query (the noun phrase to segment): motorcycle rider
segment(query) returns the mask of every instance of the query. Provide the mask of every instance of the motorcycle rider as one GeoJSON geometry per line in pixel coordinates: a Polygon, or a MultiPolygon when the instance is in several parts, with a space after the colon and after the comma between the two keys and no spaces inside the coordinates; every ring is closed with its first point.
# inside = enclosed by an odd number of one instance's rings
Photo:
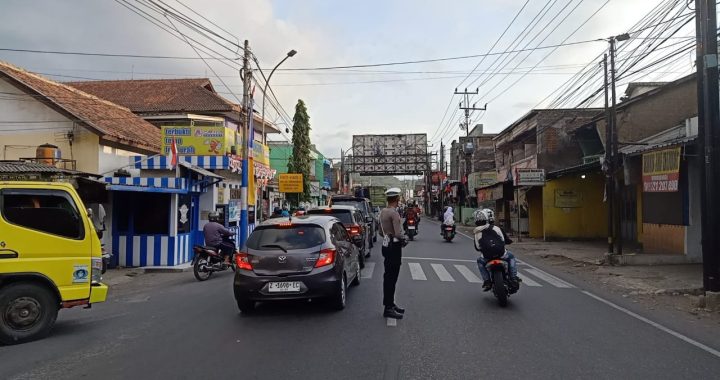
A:
{"type": "Polygon", "coordinates": [[[445,227],[448,226],[452,226],[453,230],[454,233],[455,231],[455,225],[453,208],[450,206],[448,206],[443,216],[443,223],[441,226],[441,235],[443,235],[445,227]]]}
{"type": "Polygon", "coordinates": [[[223,255],[226,264],[231,264],[230,260],[235,248],[234,244],[224,241],[222,237],[230,237],[235,234],[231,231],[227,229],[219,222],[219,213],[215,212],[210,212],[208,216],[209,222],[203,228],[203,232],[205,241],[205,245],[214,248],[223,255]]]}
{"type": "Polygon", "coordinates": [[[394,299],[396,285],[401,265],[402,253],[402,248],[407,245],[407,239],[405,236],[400,216],[397,209],[401,191],[399,188],[391,188],[386,191],[387,207],[381,210],[379,217],[381,228],[380,232],[383,237],[382,247],[381,251],[384,258],[383,293],[384,317],[398,319],[402,319],[404,314],[405,310],[395,304],[394,299]]]}
{"type": "MultiPolygon", "coordinates": [[[[475,210],[474,215],[475,223],[477,227],[474,230],[474,241],[476,250],[480,251],[481,241],[484,232],[486,236],[492,233],[497,234],[503,241],[505,245],[510,244],[513,242],[503,229],[494,224],[494,212],[488,208],[481,210],[475,210]]],[[[507,262],[510,274],[509,285],[515,292],[519,287],[520,280],[517,274],[517,263],[513,253],[505,249],[505,253],[502,255],[501,259],[507,262]]],[[[482,253],[477,260],[478,267],[483,281],[482,287],[484,291],[489,291],[492,286],[490,279],[490,274],[486,267],[487,261],[482,253]]]]}
{"type": "Polygon", "coordinates": [[[404,226],[406,230],[407,228],[408,222],[409,220],[413,220],[415,221],[416,231],[419,232],[419,216],[417,207],[413,204],[411,203],[408,207],[405,213],[405,219],[404,226]]]}

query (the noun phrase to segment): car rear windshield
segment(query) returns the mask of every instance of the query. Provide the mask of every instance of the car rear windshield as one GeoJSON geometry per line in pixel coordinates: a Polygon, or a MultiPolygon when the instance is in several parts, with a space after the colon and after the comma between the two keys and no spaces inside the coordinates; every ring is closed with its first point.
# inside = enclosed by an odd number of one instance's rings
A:
{"type": "Polygon", "coordinates": [[[352,224],[354,223],[352,215],[350,210],[311,210],[307,213],[313,214],[333,216],[337,218],[344,224],[352,224]]]}
{"type": "Polygon", "coordinates": [[[345,200],[333,200],[333,204],[342,205],[354,206],[360,210],[364,212],[368,211],[365,206],[365,202],[357,200],[354,200],[349,199],[345,200]]]}
{"type": "Polygon", "coordinates": [[[325,233],[323,227],[307,224],[309,225],[277,226],[265,226],[256,228],[249,237],[247,243],[247,248],[255,250],[276,250],[280,247],[285,250],[304,249],[315,247],[321,245],[325,242],[325,233]]]}

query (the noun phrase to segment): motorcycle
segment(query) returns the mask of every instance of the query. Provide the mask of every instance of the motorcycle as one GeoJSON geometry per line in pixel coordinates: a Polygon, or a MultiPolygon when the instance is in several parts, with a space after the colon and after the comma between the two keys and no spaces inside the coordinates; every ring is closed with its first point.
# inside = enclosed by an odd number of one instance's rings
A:
{"type": "Polygon", "coordinates": [[[487,270],[489,271],[491,280],[493,293],[498,300],[499,305],[503,307],[507,306],[510,295],[515,293],[519,290],[517,285],[515,286],[511,285],[508,264],[506,261],[501,258],[496,258],[488,261],[486,265],[487,270]]]}
{"type": "Polygon", "coordinates": [[[414,219],[408,219],[407,218],[405,228],[406,226],[406,233],[410,241],[414,241],[414,236],[417,235],[417,227],[416,220],[414,219]]]}
{"type": "MultiPolygon", "coordinates": [[[[235,269],[234,257],[231,257],[230,264],[225,263],[223,254],[213,247],[196,245],[193,247],[194,257],[192,263],[193,271],[195,278],[199,281],[204,281],[210,278],[213,273],[231,269],[234,273],[235,269]]],[[[225,238],[224,241],[235,245],[233,240],[225,238]]]]}
{"type": "Polygon", "coordinates": [[[453,226],[447,225],[443,225],[443,237],[447,242],[451,242],[454,239],[455,235],[455,227],[453,226]]]}

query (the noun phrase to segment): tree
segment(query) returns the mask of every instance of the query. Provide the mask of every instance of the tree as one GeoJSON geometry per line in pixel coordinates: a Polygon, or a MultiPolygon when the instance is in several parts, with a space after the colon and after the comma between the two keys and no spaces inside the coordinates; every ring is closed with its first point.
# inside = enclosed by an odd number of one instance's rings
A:
{"type": "Polygon", "coordinates": [[[293,150],[288,162],[288,173],[298,173],[303,175],[303,193],[300,194],[299,201],[310,201],[310,175],[311,157],[310,124],[305,103],[300,99],[296,105],[293,119],[292,138],[293,150]]]}

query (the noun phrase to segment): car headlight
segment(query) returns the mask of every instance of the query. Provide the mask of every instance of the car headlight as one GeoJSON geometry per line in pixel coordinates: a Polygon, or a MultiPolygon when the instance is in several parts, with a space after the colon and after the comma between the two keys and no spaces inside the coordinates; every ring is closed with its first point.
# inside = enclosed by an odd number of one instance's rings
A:
{"type": "Polygon", "coordinates": [[[91,280],[93,284],[98,284],[101,282],[102,278],[102,258],[92,258],[91,280]]]}

